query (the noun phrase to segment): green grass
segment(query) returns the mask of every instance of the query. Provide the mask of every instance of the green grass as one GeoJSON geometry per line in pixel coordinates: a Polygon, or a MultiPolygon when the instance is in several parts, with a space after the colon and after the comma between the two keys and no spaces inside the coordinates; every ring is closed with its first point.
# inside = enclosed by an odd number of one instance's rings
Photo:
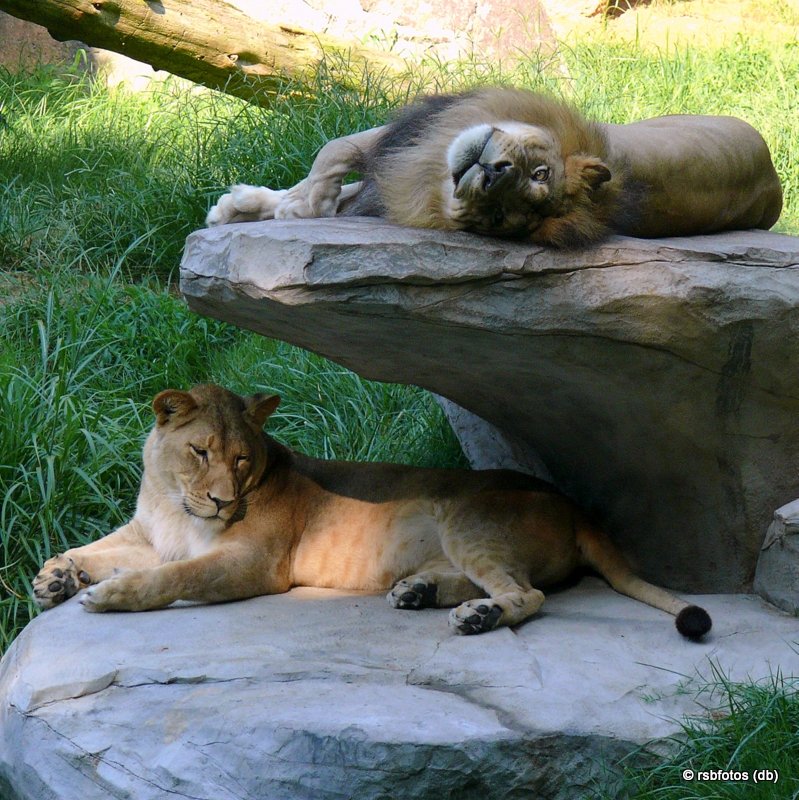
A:
{"type": "Polygon", "coordinates": [[[324,102],[297,101],[290,89],[267,110],[213,92],[191,91],[173,80],[140,95],[111,90],[85,79],[42,69],[31,76],[14,76],[0,70],[0,111],[7,122],[0,132],[0,265],[10,270],[39,270],[42,259],[77,269],[110,269],[124,254],[123,275],[128,278],[155,272],[165,277],[175,272],[186,234],[201,225],[206,211],[225,186],[243,180],[274,185],[290,185],[302,177],[325,139],[375,124],[385,114],[385,102],[379,93],[368,100],[339,85],[331,92],[318,91],[324,102]]]}
{"type": "Polygon", "coordinates": [[[699,696],[706,707],[705,715],[682,721],[680,735],[671,740],[673,755],[667,759],[649,757],[642,759],[640,752],[631,756],[630,763],[644,761],[646,766],[626,766],[621,782],[615,782],[599,795],[606,800],[625,798],[640,800],[795,800],[799,795],[799,683],[796,678],[788,679],[779,674],[758,683],[733,683],[717,669],[712,683],[703,687],[699,696]],[[767,769],[777,776],[776,782],[758,772],[767,769]]]}

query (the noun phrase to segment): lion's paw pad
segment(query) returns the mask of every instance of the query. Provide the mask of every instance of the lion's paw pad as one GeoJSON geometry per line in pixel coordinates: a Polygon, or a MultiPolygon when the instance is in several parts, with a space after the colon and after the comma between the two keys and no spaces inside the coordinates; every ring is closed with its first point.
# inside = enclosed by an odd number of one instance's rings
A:
{"type": "Polygon", "coordinates": [[[449,622],[450,626],[458,633],[468,635],[486,632],[495,628],[503,612],[501,606],[493,600],[487,599],[467,601],[450,611],[449,622]]]}
{"type": "Polygon", "coordinates": [[[73,596],[82,588],[91,583],[91,578],[85,571],[79,570],[71,558],[63,556],[57,556],[47,561],[33,581],[33,595],[35,603],[43,610],[49,609],[63,602],[73,596]]]}
{"type": "Polygon", "coordinates": [[[436,584],[418,580],[400,580],[387,595],[388,602],[394,608],[415,610],[436,605],[437,592],[438,588],[436,584]]]}

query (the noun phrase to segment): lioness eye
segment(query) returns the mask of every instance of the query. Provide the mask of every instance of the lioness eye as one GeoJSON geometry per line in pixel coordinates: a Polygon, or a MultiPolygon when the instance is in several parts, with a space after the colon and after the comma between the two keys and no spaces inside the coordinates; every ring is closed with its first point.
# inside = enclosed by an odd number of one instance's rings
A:
{"type": "Polygon", "coordinates": [[[550,167],[542,166],[535,170],[532,176],[533,180],[540,182],[544,182],[548,180],[550,176],[550,167]]]}
{"type": "Polygon", "coordinates": [[[208,454],[207,450],[197,447],[190,443],[190,447],[194,454],[202,459],[206,459],[208,454]]]}
{"type": "Polygon", "coordinates": [[[236,459],[236,466],[239,466],[244,463],[248,461],[249,459],[247,455],[239,455],[236,459]]]}

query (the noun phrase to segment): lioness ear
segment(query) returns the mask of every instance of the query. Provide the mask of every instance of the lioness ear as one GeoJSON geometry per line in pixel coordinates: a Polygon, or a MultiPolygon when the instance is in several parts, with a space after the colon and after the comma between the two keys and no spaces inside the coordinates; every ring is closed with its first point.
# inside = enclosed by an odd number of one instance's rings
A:
{"type": "Polygon", "coordinates": [[[581,188],[592,190],[611,179],[612,175],[607,166],[597,157],[578,155],[572,155],[567,157],[565,162],[566,190],[568,194],[574,194],[581,188]]]}
{"type": "Polygon", "coordinates": [[[166,390],[159,393],[154,399],[152,405],[158,425],[163,425],[176,418],[184,416],[194,410],[198,406],[193,397],[187,392],[176,390],[166,390]]]}
{"type": "Polygon", "coordinates": [[[267,395],[259,393],[245,399],[246,408],[245,412],[245,416],[249,418],[258,429],[262,428],[267,419],[277,408],[281,400],[280,395],[267,395]]]}

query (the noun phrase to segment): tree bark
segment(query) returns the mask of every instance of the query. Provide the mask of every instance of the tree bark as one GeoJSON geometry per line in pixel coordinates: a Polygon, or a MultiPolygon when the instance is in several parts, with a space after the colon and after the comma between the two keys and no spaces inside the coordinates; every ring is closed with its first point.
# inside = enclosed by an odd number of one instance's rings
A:
{"type": "Polygon", "coordinates": [[[282,25],[278,22],[266,23],[255,20],[222,0],[0,0],[0,10],[46,27],[56,40],[77,39],[89,45],[114,51],[198,83],[221,90],[259,104],[265,104],[286,78],[299,76],[319,62],[325,50],[344,49],[354,67],[370,66],[400,72],[404,63],[397,57],[319,34],[282,25]]]}

